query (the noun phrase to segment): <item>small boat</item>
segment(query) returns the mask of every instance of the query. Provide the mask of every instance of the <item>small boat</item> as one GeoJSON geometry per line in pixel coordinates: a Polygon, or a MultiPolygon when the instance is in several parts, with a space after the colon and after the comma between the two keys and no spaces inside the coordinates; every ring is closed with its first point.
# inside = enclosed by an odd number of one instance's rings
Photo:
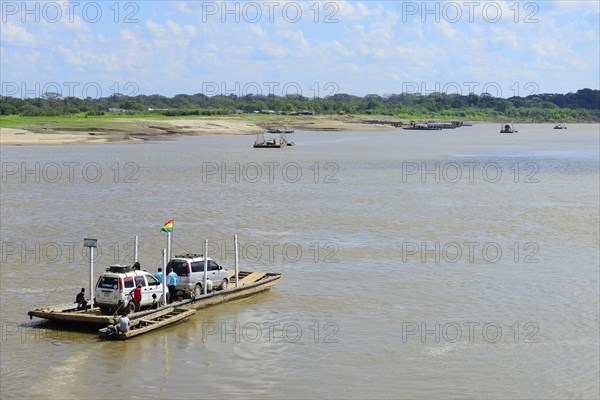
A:
{"type": "Polygon", "coordinates": [[[167,326],[179,321],[187,320],[192,315],[196,313],[196,309],[187,309],[181,308],[167,307],[153,313],[131,320],[128,331],[124,333],[120,333],[111,325],[105,328],[98,329],[99,338],[111,340],[124,340],[154,330],[167,326]]]}
{"type": "Polygon", "coordinates": [[[273,127],[269,129],[268,128],[268,133],[279,134],[285,134],[294,133],[294,130],[286,127],[286,128],[277,127],[273,127]]]}
{"type": "Polygon", "coordinates": [[[562,129],[566,129],[568,128],[564,125],[560,124],[556,125],[555,125],[553,129],[562,130],[562,129]]]}
{"type": "Polygon", "coordinates": [[[514,133],[518,133],[518,131],[514,129],[514,127],[512,123],[505,123],[507,124],[503,124],[501,127],[500,133],[507,133],[511,134],[514,133]]]}
{"type": "Polygon", "coordinates": [[[279,139],[275,138],[265,138],[264,133],[258,133],[257,137],[253,146],[255,148],[280,148],[288,146],[286,145],[288,144],[282,142],[280,137],[279,139]]]}
{"type": "Polygon", "coordinates": [[[293,146],[296,144],[293,142],[288,140],[287,136],[285,134],[281,134],[280,138],[280,142],[286,146],[293,146]]]}

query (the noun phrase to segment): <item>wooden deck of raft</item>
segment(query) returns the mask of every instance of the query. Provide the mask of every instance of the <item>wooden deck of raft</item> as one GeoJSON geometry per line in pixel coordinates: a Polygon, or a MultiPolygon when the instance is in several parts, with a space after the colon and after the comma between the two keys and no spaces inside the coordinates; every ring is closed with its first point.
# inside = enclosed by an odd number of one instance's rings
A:
{"type": "MultiPolygon", "coordinates": [[[[227,290],[215,290],[208,294],[192,299],[185,299],[179,302],[169,304],[170,307],[181,307],[187,309],[199,309],[256,294],[269,289],[279,282],[282,276],[280,273],[239,271],[238,275],[239,279],[238,287],[235,287],[235,272],[229,269],[230,282],[227,290]]],[[[83,310],[77,310],[73,303],[38,308],[28,312],[30,318],[37,317],[69,324],[76,324],[76,323],[100,326],[105,326],[112,323],[114,316],[102,314],[98,308],[83,310]]],[[[153,314],[157,310],[146,310],[130,314],[130,319],[142,320],[146,315],[153,314]]]]}

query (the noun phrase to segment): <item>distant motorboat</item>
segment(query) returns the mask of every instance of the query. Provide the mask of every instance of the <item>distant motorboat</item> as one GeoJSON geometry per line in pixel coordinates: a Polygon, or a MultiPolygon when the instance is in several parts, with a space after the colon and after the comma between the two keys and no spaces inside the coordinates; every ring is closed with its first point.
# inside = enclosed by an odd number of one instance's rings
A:
{"type": "Polygon", "coordinates": [[[273,127],[275,128],[270,128],[268,131],[268,133],[281,134],[287,134],[294,133],[294,130],[290,128],[289,128],[273,127]]]}
{"type": "Polygon", "coordinates": [[[553,129],[566,129],[568,128],[564,125],[560,124],[556,125],[555,125],[553,129]]]}
{"type": "Polygon", "coordinates": [[[514,125],[511,123],[506,123],[501,126],[500,134],[501,133],[507,133],[511,134],[519,132],[518,131],[514,129],[514,125]]]}

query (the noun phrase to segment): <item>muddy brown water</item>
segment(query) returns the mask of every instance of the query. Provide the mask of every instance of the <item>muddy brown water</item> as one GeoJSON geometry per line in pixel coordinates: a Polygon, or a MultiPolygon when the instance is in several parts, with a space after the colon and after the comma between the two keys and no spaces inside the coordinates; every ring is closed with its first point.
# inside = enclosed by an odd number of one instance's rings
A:
{"type": "Polygon", "coordinates": [[[518,135],[500,135],[500,124],[483,124],[450,131],[296,132],[290,136],[297,146],[284,149],[252,149],[253,136],[216,136],[182,137],[174,141],[134,144],[2,147],[1,234],[1,398],[413,398],[596,398],[599,393],[599,128],[597,124],[571,125],[559,132],[547,124],[520,125],[518,135]],[[242,269],[282,272],[285,278],[268,293],[199,311],[190,321],[123,342],[100,342],[93,332],[71,331],[27,319],[29,308],[72,301],[81,287],[89,284],[83,237],[97,238],[100,247],[94,275],[112,263],[132,263],[132,235],[139,235],[141,267],[155,273],[167,237],[158,231],[169,218],[175,219],[173,253],[201,253],[204,239],[210,239],[210,255],[228,268],[233,266],[232,234],[239,234],[242,269]]]}

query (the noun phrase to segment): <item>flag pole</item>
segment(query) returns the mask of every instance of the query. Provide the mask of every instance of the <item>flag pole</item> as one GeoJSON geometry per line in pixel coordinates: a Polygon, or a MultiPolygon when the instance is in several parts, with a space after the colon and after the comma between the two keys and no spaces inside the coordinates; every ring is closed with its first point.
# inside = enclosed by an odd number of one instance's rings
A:
{"type": "Polygon", "coordinates": [[[134,263],[138,262],[138,235],[135,235],[134,238],[134,263]]]}
{"type": "Polygon", "coordinates": [[[90,260],[89,269],[90,267],[89,280],[90,290],[89,294],[90,304],[90,309],[94,307],[94,292],[93,281],[94,253],[94,247],[90,247],[90,260]]]}
{"type": "Polygon", "coordinates": [[[171,232],[167,232],[167,239],[166,256],[167,260],[170,260],[171,254],[171,232]]]}
{"type": "Polygon", "coordinates": [[[237,235],[238,234],[234,235],[234,244],[235,262],[234,260],[235,268],[235,287],[238,287],[238,282],[239,266],[239,262],[238,243],[237,235]]]}
{"type": "Polygon", "coordinates": [[[162,281],[163,301],[163,305],[161,306],[166,306],[167,304],[166,283],[166,272],[167,264],[166,249],[163,248],[162,250],[163,262],[162,281]]]}

